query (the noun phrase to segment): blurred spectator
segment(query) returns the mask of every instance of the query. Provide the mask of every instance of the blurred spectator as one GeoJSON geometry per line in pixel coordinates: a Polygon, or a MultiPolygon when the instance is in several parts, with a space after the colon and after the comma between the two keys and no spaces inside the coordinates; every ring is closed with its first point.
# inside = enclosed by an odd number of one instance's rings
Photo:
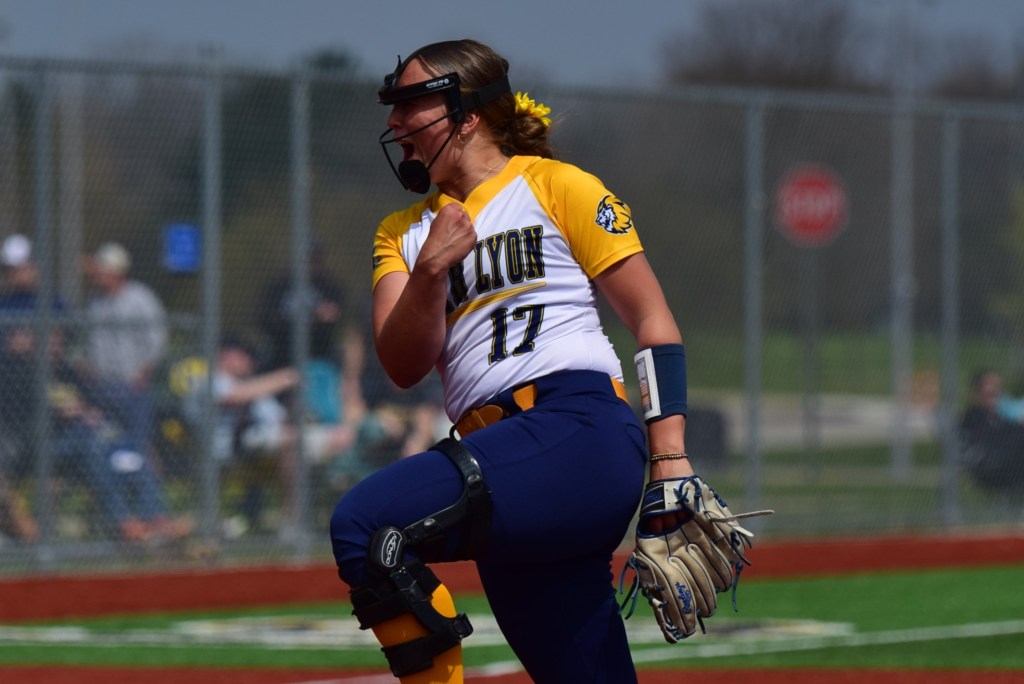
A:
{"type": "Polygon", "coordinates": [[[966,468],[979,485],[987,490],[1012,495],[1024,494],[1024,425],[1007,419],[999,413],[998,404],[1003,392],[1003,381],[999,373],[990,369],[984,369],[975,373],[971,382],[969,405],[964,412],[961,422],[961,433],[966,449],[966,468]]]}
{"type": "MultiPolygon", "coordinates": [[[[268,456],[277,460],[285,500],[286,516],[295,512],[292,497],[298,449],[298,433],[294,423],[289,421],[287,410],[278,398],[283,392],[296,388],[302,379],[299,372],[289,366],[257,374],[256,351],[239,337],[230,334],[221,343],[213,376],[213,399],[217,407],[217,421],[214,434],[214,456],[223,466],[234,461],[255,470],[253,459],[268,456]]],[[[313,421],[303,426],[303,453],[307,463],[314,467],[336,462],[345,462],[350,470],[364,475],[366,470],[350,465],[358,460],[359,449],[390,434],[386,417],[369,416],[357,405],[348,404],[339,395],[330,402],[336,414],[315,416],[324,422],[313,421]]],[[[246,475],[246,489],[240,513],[245,519],[243,528],[236,523],[231,526],[235,530],[260,527],[264,500],[263,483],[246,475]]],[[[194,425],[202,419],[201,383],[195,383],[194,391],[187,399],[186,413],[194,425]]],[[[316,386],[307,376],[305,383],[308,389],[316,386]]]]}
{"type": "MultiPolygon", "coordinates": [[[[264,504],[264,485],[256,472],[256,459],[265,456],[276,457],[277,447],[286,422],[286,411],[275,395],[296,386],[299,376],[291,369],[281,369],[254,376],[255,352],[239,338],[228,336],[221,342],[212,381],[213,400],[216,407],[216,420],[213,433],[212,456],[221,466],[240,465],[244,488],[243,498],[237,515],[229,519],[231,537],[259,526],[264,504]]],[[[185,397],[185,415],[194,427],[200,425],[203,418],[203,402],[204,382],[194,382],[191,393],[185,397]]]]}
{"type": "MultiPolygon", "coordinates": [[[[41,447],[34,438],[36,397],[39,385],[34,333],[28,326],[5,329],[0,354],[0,443],[4,447],[0,455],[2,490],[11,491],[11,482],[34,471],[32,456],[43,447],[53,456],[56,474],[67,474],[77,478],[89,488],[103,516],[103,526],[125,541],[140,542],[186,537],[193,527],[188,521],[172,519],[168,514],[158,479],[147,458],[124,441],[118,427],[110,423],[92,401],[91,389],[64,359],[62,342],[58,336],[50,339],[51,374],[42,390],[46,392],[50,419],[50,439],[41,447]]],[[[28,541],[36,535],[35,526],[22,520],[22,532],[28,541]]]]}
{"type": "MultiPolygon", "coordinates": [[[[3,269],[3,286],[0,295],[0,349],[10,341],[25,340],[24,336],[15,335],[19,331],[24,332],[31,324],[30,318],[36,310],[39,282],[39,272],[33,257],[31,240],[22,234],[13,234],[5,238],[0,248],[0,265],[3,269]]],[[[4,429],[0,435],[0,531],[22,539],[33,540],[37,535],[37,528],[23,496],[12,487],[12,480],[24,470],[27,453],[26,444],[19,434],[4,429]]],[[[0,391],[8,392],[9,379],[0,374],[0,391]]],[[[64,308],[55,300],[54,310],[59,311],[64,308]]],[[[31,420],[22,429],[31,429],[31,420]]]]}
{"type": "Polygon", "coordinates": [[[261,329],[267,336],[271,345],[267,368],[271,370],[293,365],[292,340],[299,318],[299,313],[304,311],[309,321],[309,340],[308,359],[313,362],[322,362],[334,370],[338,370],[338,332],[343,310],[344,298],[343,288],[327,270],[325,246],[318,244],[311,248],[308,261],[308,289],[304,298],[298,291],[298,285],[290,272],[279,277],[268,285],[264,292],[259,306],[258,317],[261,329]]]}
{"type": "Polygon", "coordinates": [[[1000,396],[997,403],[997,408],[1001,416],[1010,421],[1018,423],[1024,423],[1024,397],[1018,398],[1004,392],[1000,396]]]}
{"type": "MultiPolygon", "coordinates": [[[[39,269],[33,255],[33,247],[30,239],[21,234],[14,234],[5,238],[0,249],[0,265],[3,269],[3,288],[0,292],[0,329],[6,324],[16,327],[31,325],[32,317],[36,311],[39,287],[39,269]]],[[[54,314],[64,314],[65,308],[58,295],[53,294],[52,309],[54,314]]],[[[51,334],[63,337],[65,332],[56,326],[51,334]]]]}
{"type": "Polygon", "coordinates": [[[240,450],[256,451],[277,448],[286,423],[284,408],[274,396],[297,385],[300,376],[292,369],[286,368],[255,375],[255,351],[238,337],[229,335],[221,342],[213,377],[213,398],[217,408],[217,421],[214,436],[214,457],[222,463],[228,461],[240,450]]]}
{"type": "MultiPolygon", "coordinates": [[[[0,312],[30,312],[35,309],[39,285],[39,269],[33,257],[32,243],[29,238],[21,234],[14,234],[5,238],[0,249],[0,264],[3,268],[4,280],[3,290],[0,294],[0,312]]],[[[55,295],[54,302],[54,310],[63,310],[63,306],[55,295]]]]}
{"type": "MultiPolygon", "coordinates": [[[[293,340],[303,316],[308,320],[308,345],[304,379],[305,383],[304,410],[309,421],[321,426],[340,426],[342,422],[342,381],[337,338],[344,303],[342,287],[328,271],[325,248],[321,243],[310,247],[307,263],[308,288],[304,296],[299,290],[299,284],[290,271],[277,277],[264,290],[259,307],[258,318],[261,329],[270,342],[270,354],[265,367],[271,371],[294,366],[293,340]]],[[[278,396],[292,415],[292,422],[297,423],[295,395],[283,391],[278,396]]],[[[294,475],[295,460],[287,455],[282,471],[287,485],[294,475]]]]}
{"type": "MultiPolygon", "coordinates": [[[[411,388],[403,389],[394,384],[384,371],[372,347],[372,328],[370,308],[368,303],[358,318],[359,322],[346,333],[344,344],[344,376],[356,385],[352,391],[363,397],[370,410],[394,413],[403,423],[402,437],[393,446],[395,459],[425,451],[446,435],[451,424],[443,410],[441,379],[434,372],[411,388]]],[[[390,460],[387,455],[380,454],[377,459],[384,464],[390,460]]]]}
{"type": "MultiPolygon", "coordinates": [[[[408,423],[391,405],[385,406],[365,400],[360,382],[363,365],[360,343],[353,346],[351,336],[342,336],[345,300],[343,286],[329,273],[326,248],[317,243],[310,251],[307,264],[308,290],[303,298],[291,273],[285,274],[270,283],[263,294],[258,316],[261,328],[271,345],[267,368],[272,370],[293,366],[292,341],[302,315],[308,317],[308,357],[303,373],[305,416],[307,420],[307,440],[312,435],[312,444],[322,442],[321,434],[348,435],[351,442],[348,447],[326,459],[313,458],[316,463],[327,463],[326,474],[333,491],[341,491],[394,458],[401,451],[408,423]],[[349,355],[357,351],[358,359],[349,355]]],[[[286,455],[283,473],[287,484],[293,475],[295,460],[286,455]]],[[[294,395],[281,394],[291,414],[295,409],[294,395]]]]}
{"type": "Polygon", "coordinates": [[[100,246],[93,255],[85,260],[85,271],[95,293],[86,308],[87,328],[86,350],[88,375],[96,384],[96,393],[101,405],[124,424],[128,439],[137,451],[147,454],[154,421],[154,400],[150,386],[152,376],[164,357],[168,339],[166,313],[160,300],[149,287],[128,277],[132,261],[129,253],[120,244],[109,242],[100,246]]]}

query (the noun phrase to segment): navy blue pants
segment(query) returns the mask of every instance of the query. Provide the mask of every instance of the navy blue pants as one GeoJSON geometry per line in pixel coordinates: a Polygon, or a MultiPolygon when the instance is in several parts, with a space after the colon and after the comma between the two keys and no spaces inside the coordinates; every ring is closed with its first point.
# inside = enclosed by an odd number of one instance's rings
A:
{"type": "MultiPolygon", "coordinates": [[[[483,586],[501,631],[535,682],[636,682],[636,678],[612,583],[611,556],[625,537],[642,493],[646,453],[644,431],[629,406],[614,394],[607,375],[586,371],[567,371],[539,379],[536,406],[469,435],[461,441],[477,457],[493,499],[493,522],[488,551],[476,559],[483,586]]],[[[401,528],[450,506],[464,490],[461,475],[447,457],[436,451],[428,451],[390,465],[359,483],[337,505],[331,523],[332,547],[342,579],[353,587],[367,582],[366,549],[375,530],[390,524],[401,528]]]]}

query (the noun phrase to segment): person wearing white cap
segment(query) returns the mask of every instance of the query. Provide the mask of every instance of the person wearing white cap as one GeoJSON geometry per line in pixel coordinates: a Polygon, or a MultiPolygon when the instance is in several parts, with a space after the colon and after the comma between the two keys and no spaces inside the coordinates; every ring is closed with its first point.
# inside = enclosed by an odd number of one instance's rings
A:
{"type": "MultiPolygon", "coordinates": [[[[32,242],[26,235],[15,233],[6,237],[0,245],[0,265],[3,275],[3,287],[0,293],[0,386],[4,391],[0,399],[0,535],[6,533],[25,540],[34,540],[39,532],[25,501],[11,485],[10,481],[15,473],[26,466],[29,453],[19,433],[26,431],[26,423],[31,427],[31,413],[24,413],[24,402],[17,392],[20,374],[12,371],[7,361],[9,349],[21,349],[34,356],[30,317],[36,308],[39,284],[39,272],[33,257],[32,242]],[[15,405],[21,412],[8,410],[15,405]]],[[[54,310],[62,310],[59,300],[55,297],[54,310]]],[[[53,335],[55,343],[63,338],[56,330],[53,335]]]]}
{"type": "MultiPolygon", "coordinates": [[[[37,366],[35,332],[31,319],[38,305],[39,271],[34,259],[31,240],[20,234],[13,234],[0,243],[0,264],[3,268],[5,290],[0,295],[0,386],[4,390],[0,395],[0,531],[31,543],[40,534],[30,512],[11,482],[34,468],[32,458],[44,449],[49,452],[56,468],[63,474],[73,473],[93,494],[104,525],[114,529],[123,541],[136,542],[183,536],[191,530],[190,523],[169,518],[155,471],[115,433],[91,403],[92,394],[63,355],[64,334],[59,325],[53,330],[48,347],[51,355],[46,387],[50,417],[49,439],[41,445],[35,435],[37,366]]],[[[53,301],[53,312],[62,313],[65,307],[56,295],[53,301]]]]}
{"type": "Polygon", "coordinates": [[[166,352],[168,333],[165,309],[158,297],[148,286],[127,276],[132,264],[131,256],[123,246],[113,241],[101,245],[86,262],[86,272],[95,292],[87,307],[87,355],[89,370],[102,397],[106,399],[108,406],[126,425],[131,442],[140,453],[147,453],[153,422],[153,403],[150,391],[150,379],[166,352]]]}
{"type": "Polygon", "coordinates": [[[32,249],[31,242],[25,235],[19,234],[12,234],[4,239],[0,253],[0,262],[5,267],[19,267],[31,263],[31,255],[32,249]]]}
{"type": "MultiPolygon", "coordinates": [[[[23,234],[16,233],[6,237],[0,246],[0,265],[3,271],[3,290],[0,294],[0,312],[27,312],[35,309],[39,285],[39,269],[33,257],[33,248],[31,240],[23,234]]],[[[56,295],[54,301],[54,311],[63,311],[63,305],[56,295]]]]}

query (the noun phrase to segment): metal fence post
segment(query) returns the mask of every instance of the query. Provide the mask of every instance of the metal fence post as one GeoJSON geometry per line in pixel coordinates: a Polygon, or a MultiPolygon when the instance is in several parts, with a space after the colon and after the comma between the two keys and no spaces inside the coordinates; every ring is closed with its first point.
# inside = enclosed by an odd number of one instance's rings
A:
{"type": "Polygon", "coordinates": [[[747,475],[747,506],[757,510],[761,507],[763,482],[762,469],[762,451],[760,435],[762,384],[762,345],[763,341],[762,284],[764,221],[764,104],[759,102],[748,105],[746,116],[745,159],[746,163],[745,176],[744,298],[745,306],[744,332],[748,470],[747,475]]]}
{"type": "Polygon", "coordinates": [[[52,305],[54,294],[52,259],[54,234],[53,227],[53,96],[51,75],[47,66],[41,64],[36,73],[35,89],[33,162],[35,225],[34,258],[40,270],[40,279],[32,325],[35,345],[34,405],[33,443],[30,447],[34,456],[37,515],[40,532],[40,541],[35,550],[36,561],[43,570],[49,568],[56,557],[53,543],[53,493],[54,455],[49,447],[52,443],[52,427],[50,419],[50,401],[48,392],[52,371],[49,341],[53,330],[53,314],[52,305]]]}
{"type": "Polygon", "coordinates": [[[12,233],[18,230],[20,198],[18,165],[17,122],[13,81],[8,70],[0,67],[0,231],[4,234],[12,233]]]}
{"type": "Polygon", "coordinates": [[[216,537],[219,512],[219,470],[213,448],[216,408],[213,392],[213,378],[216,368],[219,347],[221,311],[221,183],[222,161],[221,157],[223,73],[219,57],[211,52],[205,78],[202,149],[201,197],[203,246],[202,254],[202,351],[207,363],[207,380],[203,399],[204,407],[201,431],[202,460],[201,471],[201,499],[200,532],[210,538],[216,537]]]}
{"type": "Polygon", "coordinates": [[[891,243],[890,275],[891,283],[891,360],[894,409],[891,440],[891,476],[898,481],[908,481],[912,471],[911,390],[913,370],[913,318],[916,284],[914,276],[913,236],[914,232],[914,162],[913,47],[908,12],[913,10],[909,3],[903,12],[904,30],[902,50],[910,50],[910,55],[904,55],[902,82],[893,110],[892,135],[890,217],[891,243]]]}
{"type": "MultiPolygon", "coordinates": [[[[309,147],[309,74],[304,68],[292,76],[291,101],[291,168],[292,278],[297,288],[299,302],[307,302],[310,296],[309,265],[311,253],[309,147]]],[[[292,497],[296,509],[290,512],[295,518],[289,522],[294,525],[294,546],[299,555],[309,554],[311,521],[310,484],[304,436],[307,429],[305,391],[307,379],[304,373],[295,400],[296,423],[300,434],[295,447],[297,458],[292,497]]],[[[297,306],[292,323],[292,358],[296,368],[302,370],[308,366],[310,312],[308,306],[297,306]]]]}
{"type": "Polygon", "coordinates": [[[80,256],[83,252],[84,213],[84,150],[83,93],[82,74],[73,71],[61,78],[59,155],[60,171],[59,175],[60,211],[59,231],[60,237],[58,264],[59,290],[65,303],[77,307],[81,300],[81,270],[79,266],[80,256]]]}
{"type": "Polygon", "coordinates": [[[959,116],[953,112],[947,112],[943,120],[942,155],[942,238],[941,242],[942,276],[942,318],[939,426],[942,451],[942,519],[948,524],[958,524],[961,519],[958,481],[960,452],[960,444],[957,422],[957,413],[959,381],[959,234],[959,116]]]}

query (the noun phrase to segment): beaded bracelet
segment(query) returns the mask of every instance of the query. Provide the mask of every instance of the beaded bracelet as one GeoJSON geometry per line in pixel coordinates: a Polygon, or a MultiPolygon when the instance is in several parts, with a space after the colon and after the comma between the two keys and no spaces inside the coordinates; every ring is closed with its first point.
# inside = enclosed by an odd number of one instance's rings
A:
{"type": "Polygon", "coordinates": [[[648,460],[651,463],[667,460],[676,460],[689,458],[685,452],[667,452],[663,453],[651,454],[648,460]]]}

